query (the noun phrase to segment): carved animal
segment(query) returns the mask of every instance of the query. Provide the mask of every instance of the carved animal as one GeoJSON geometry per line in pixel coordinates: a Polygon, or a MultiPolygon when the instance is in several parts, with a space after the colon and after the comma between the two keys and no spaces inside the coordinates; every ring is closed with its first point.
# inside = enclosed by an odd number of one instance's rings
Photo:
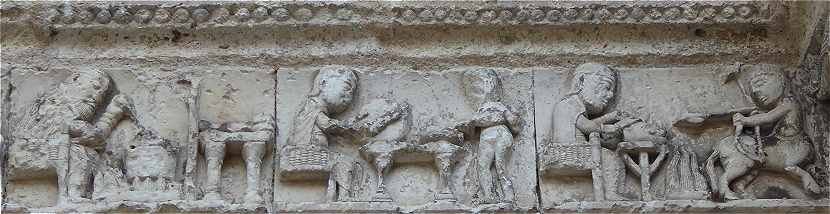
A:
{"type": "Polygon", "coordinates": [[[737,141],[734,136],[727,137],[723,139],[715,146],[715,150],[709,157],[706,162],[706,173],[710,180],[710,184],[712,188],[713,196],[720,195],[728,200],[733,200],[741,198],[728,186],[734,179],[739,179],[735,185],[739,190],[743,190],[755,177],[758,169],[762,169],[783,172],[787,172],[801,179],[803,188],[815,193],[820,191],[818,186],[811,175],[797,165],[807,159],[811,151],[811,147],[808,141],[779,141],[774,144],[763,146],[764,162],[759,162],[754,160],[747,155],[738,150],[739,143],[744,144],[754,143],[755,139],[750,136],[741,135],[737,141]],[[724,173],[718,178],[716,178],[714,163],[719,160],[724,169],[724,173]]]}

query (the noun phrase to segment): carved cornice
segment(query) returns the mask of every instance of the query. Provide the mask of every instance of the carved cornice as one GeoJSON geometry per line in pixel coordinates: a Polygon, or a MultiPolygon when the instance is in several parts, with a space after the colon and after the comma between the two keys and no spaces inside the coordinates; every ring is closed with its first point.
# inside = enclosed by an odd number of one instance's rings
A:
{"type": "Polygon", "coordinates": [[[345,3],[323,2],[265,2],[257,3],[247,2],[157,3],[153,2],[105,3],[74,2],[68,3],[54,2],[40,5],[5,3],[2,8],[2,24],[31,23],[56,29],[160,28],[175,27],[201,28],[226,27],[332,26],[430,26],[439,25],[466,26],[563,25],[586,24],[745,24],[755,25],[772,23],[784,10],[781,2],[564,2],[495,3],[451,2],[432,3],[422,2],[349,2],[345,3]]]}

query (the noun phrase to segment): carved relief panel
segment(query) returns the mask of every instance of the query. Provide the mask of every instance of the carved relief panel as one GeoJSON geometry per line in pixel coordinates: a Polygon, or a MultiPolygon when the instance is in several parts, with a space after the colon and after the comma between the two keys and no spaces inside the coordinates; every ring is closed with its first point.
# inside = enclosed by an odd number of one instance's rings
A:
{"type": "MultiPolygon", "coordinates": [[[[735,139],[728,137],[743,132],[735,130],[736,121],[759,121],[732,115],[752,115],[750,111],[756,110],[756,115],[762,115],[759,107],[752,103],[762,99],[772,103],[785,100],[781,82],[773,78],[761,78],[754,80],[758,92],[753,92],[749,76],[753,73],[761,73],[763,77],[780,77],[781,67],[765,65],[743,65],[707,66],[683,68],[616,68],[605,65],[588,63],[572,68],[555,68],[535,73],[536,86],[537,142],[539,153],[540,183],[543,207],[551,207],[572,201],[623,201],[688,199],[703,200],[720,199],[718,194],[732,194],[726,199],[738,199],[733,193],[721,193],[726,190],[712,191],[712,184],[717,184],[723,176],[740,177],[740,181],[728,181],[731,186],[740,188],[743,194],[740,198],[813,198],[810,188],[815,183],[805,170],[803,174],[794,166],[792,176],[782,172],[787,170],[752,170],[776,165],[772,163],[762,164],[747,162],[744,168],[734,166],[714,167],[713,162],[719,160],[735,164],[739,156],[721,154],[726,150],[733,151],[738,147],[718,146],[735,139]],[[602,108],[592,108],[596,103],[607,104],[602,108]],[[771,91],[771,95],[760,95],[764,91],[771,91]],[[607,90],[599,93],[596,88],[607,90]],[[723,102],[724,98],[735,102],[723,102]]],[[[764,157],[756,156],[758,160],[776,162],[773,150],[781,145],[751,143],[756,137],[749,136],[746,143],[749,150],[765,153],[764,157]]],[[[807,154],[811,148],[791,151],[787,154],[807,154]]],[[[793,165],[804,166],[809,165],[804,157],[793,165]]]]}
{"type": "Polygon", "coordinates": [[[18,69],[10,83],[14,85],[35,85],[39,87],[24,87],[12,92],[14,113],[8,117],[17,124],[9,139],[19,139],[8,142],[9,152],[8,159],[8,201],[16,205],[38,207],[61,205],[70,206],[98,201],[162,201],[179,199],[182,176],[179,148],[185,144],[187,127],[187,110],[179,98],[177,85],[160,82],[136,82],[137,74],[125,69],[105,69],[85,67],[55,68],[61,75],[48,76],[34,70],[18,69]],[[169,124],[163,126],[152,124],[169,124]]]}
{"type": "Polygon", "coordinates": [[[322,66],[318,67],[281,68],[278,73],[277,104],[280,132],[292,134],[278,136],[278,149],[281,153],[279,175],[275,181],[274,196],[278,209],[289,209],[303,202],[339,204],[345,202],[368,205],[364,202],[384,202],[391,205],[414,206],[431,204],[435,201],[453,206],[506,206],[526,209],[534,206],[536,199],[531,193],[535,187],[535,176],[524,176],[535,168],[524,161],[532,161],[534,157],[512,154],[531,154],[536,152],[531,139],[533,119],[528,111],[531,103],[531,73],[524,71],[473,67],[434,71],[415,71],[405,68],[393,72],[358,66],[322,66]],[[317,135],[310,137],[315,146],[295,146],[302,143],[290,138],[300,136],[310,138],[301,132],[315,131],[317,135]],[[311,129],[296,129],[306,123],[314,123],[311,129]],[[313,152],[286,152],[299,147],[313,152]],[[338,100],[348,102],[341,105],[328,104],[338,100]],[[310,111],[321,112],[310,118],[310,111]],[[298,170],[308,165],[308,171],[298,170]],[[310,162],[311,157],[322,157],[310,162]],[[490,187],[481,188],[482,182],[490,187]]]}

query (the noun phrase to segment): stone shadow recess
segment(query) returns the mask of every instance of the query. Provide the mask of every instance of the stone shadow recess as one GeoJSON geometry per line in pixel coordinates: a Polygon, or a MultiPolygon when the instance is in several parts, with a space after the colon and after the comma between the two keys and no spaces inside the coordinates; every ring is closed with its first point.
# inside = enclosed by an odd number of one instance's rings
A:
{"type": "Polygon", "coordinates": [[[786,2],[757,1],[517,2],[499,1],[473,2],[47,2],[4,1],[0,3],[0,102],[0,201],[4,213],[112,212],[191,213],[228,212],[255,213],[390,213],[751,212],[830,212],[830,3],[818,1],[786,2]]]}

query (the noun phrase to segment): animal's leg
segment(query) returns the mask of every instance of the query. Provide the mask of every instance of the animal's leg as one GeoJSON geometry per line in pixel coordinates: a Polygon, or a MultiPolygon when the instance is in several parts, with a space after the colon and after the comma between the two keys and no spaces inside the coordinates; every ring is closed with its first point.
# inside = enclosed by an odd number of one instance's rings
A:
{"type": "Polygon", "coordinates": [[[729,185],[731,181],[745,174],[749,170],[751,165],[740,164],[736,164],[724,164],[724,174],[720,177],[719,182],[719,188],[724,194],[724,198],[727,200],[733,200],[740,199],[736,193],[732,191],[729,185]]]}
{"type": "Polygon", "coordinates": [[[786,166],[785,170],[796,176],[801,178],[802,184],[804,189],[809,191],[813,193],[820,193],[821,191],[820,187],[814,179],[808,172],[797,166],[786,166]]]}
{"type": "Polygon", "coordinates": [[[245,160],[247,181],[246,194],[243,200],[247,203],[261,203],[262,199],[258,193],[260,172],[262,161],[265,151],[265,142],[248,142],[243,145],[243,155],[245,160]]]}
{"type": "Polygon", "coordinates": [[[225,146],[224,142],[219,142],[206,139],[202,139],[206,141],[204,151],[207,162],[207,176],[205,188],[206,189],[206,193],[204,197],[205,200],[222,200],[219,187],[220,189],[221,170],[225,153],[225,146]]]}
{"type": "Polygon", "coordinates": [[[735,181],[735,186],[739,192],[743,193],[743,198],[748,198],[752,197],[751,194],[750,194],[745,191],[747,186],[756,178],[758,174],[758,170],[752,170],[744,176],[737,179],[739,180],[735,181]]]}
{"type": "Polygon", "coordinates": [[[479,189],[482,194],[482,198],[485,203],[493,203],[495,199],[492,192],[493,186],[492,175],[490,170],[491,164],[493,164],[495,156],[494,146],[494,142],[490,139],[482,139],[479,145],[479,150],[477,162],[478,172],[479,185],[479,189]]]}

